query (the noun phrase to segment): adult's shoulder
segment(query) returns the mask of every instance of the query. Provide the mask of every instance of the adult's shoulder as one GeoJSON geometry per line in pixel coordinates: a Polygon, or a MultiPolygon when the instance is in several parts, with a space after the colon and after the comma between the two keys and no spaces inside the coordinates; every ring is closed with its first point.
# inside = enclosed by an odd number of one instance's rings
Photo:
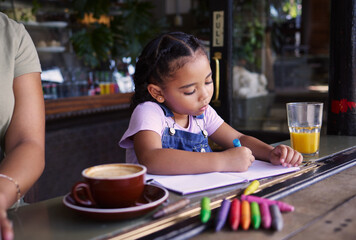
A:
{"type": "Polygon", "coordinates": [[[0,26],[1,28],[5,26],[9,26],[8,25],[11,21],[6,14],[5,14],[1,12],[0,13],[0,26]]]}
{"type": "Polygon", "coordinates": [[[7,31],[11,32],[12,31],[18,31],[19,27],[20,29],[23,25],[10,18],[5,14],[0,12],[0,28],[7,31]]]}

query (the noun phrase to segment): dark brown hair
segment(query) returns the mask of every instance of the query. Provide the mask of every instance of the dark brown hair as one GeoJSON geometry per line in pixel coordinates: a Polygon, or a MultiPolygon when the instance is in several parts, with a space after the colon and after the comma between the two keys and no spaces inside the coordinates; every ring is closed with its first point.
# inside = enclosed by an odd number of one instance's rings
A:
{"type": "Polygon", "coordinates": [[[192,35],[181,32],[172,32],[163,34],[152,40],[146,45],[138,59],[136,66],[135,73],[133,77],[135,85],[135,92],[132,98],[131,105],[132,109],[139,104],[146,101],[156,101],[150,94],[147,89],[148,84],[152,83],[161,85],[180,68],[186,63],[188,58],[183,58],[186,57],[193,56],[195,52],[200,51],[206,55],[204,48],[200,41],[192,35]]]}

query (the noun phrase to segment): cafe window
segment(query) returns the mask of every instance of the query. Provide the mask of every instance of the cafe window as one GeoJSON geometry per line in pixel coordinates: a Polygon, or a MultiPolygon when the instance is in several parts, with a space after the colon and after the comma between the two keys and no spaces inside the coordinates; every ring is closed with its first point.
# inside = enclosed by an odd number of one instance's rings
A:
{"type": "MultiPolygon", "coordinates": [[[[228,9],[227,5],[231,4],[232,13],[231,28],[232,55],[230,65],[231,77],[230,84],[224,86],[231,86],[229,102],[222,100],[221,105],[231,104],[225,121],[231,121],[232,126],[241,131],[288,133],[286,109],[286,103],[293,101],[313,101],[324,102],[324,111],[328,110],[326,104],[328,93],[329,65],[330,1],[320,0],[271,0],[267,1],[251,0],[222,1],[223,8],[228,9]]],[[[210,1],[212,14],[220,9],[216,6],[214,2],[210,1]]],[[[224,36],[229,38],[229,33],[224,32],[224,36]]],[[[325,132],[326,123],[321,132],[325,132]]],[[[228,20],[225,24],[229,24],[228,20]]]]}
{"type": "Polygon", "coordinates": [[[285,0],[263,1],[251,0],[253,1],[233,1],[233,114],[233,125],[239,129],[269,131],[288,132],[286,118],[285,103],[291,101],[326,101],[328,81],[329,55],[329,2],[314,0],[310,1],[294,0],[285,0]]]}
{"type": "MultiPolygon", "coordinates": [[[[229,67],[231,74],[230,85],[221,84],[221,87],[229,90],[229,97],[221,101],[221,106],[230,105],[222,112],[218,111],[224,120],[240,131],[279,132],[288,133],[285,103],[292,101],[320,101],[325,103],[324,112],[327,108],[326,103],[328,91],[329,68],[330,0],[270,0],[266,1],[254,0],[224,0],[218,1],[192,0],[178,1],[168,0],[152,1],[153,8],[154,17],[158,19],[154,27],[148,26],[152,21],[146,21],[146,25],[142,24],[134,24],[149,30],[149,37],[144,41],[138,42],[133,40],[129,41],[130,52],[138,53],[146,42],[159,32],[166,31],[182,31],[191,33],[203,40],[207,47],[212,44],[210,36],[213,30],[210,24],[214,7],[212,3],[231,4],[232,17],[231,26],[232,57],[229,67]],[[168,21],[165,29],[160,23],[165,17],[168,21]]],[[[66,1],[34,1],[40,4],[35,16],[30,14],[34,4],[29,1],[15,1],[15,8],[29,14],[18,15],[26,17],[25,25],[34,41],[39,53],[45,79],[43,79],[44,92],[47,99],[75,96],[102,94],[110,92],[132,92],[133,88],[131,76],[134,71],[127,68],[130,64],[134,65],[133,57],[110,59],[100,66],[91,67],[83,60],[91,60],[90,55],[79,56],[73,45],[73,37],[86,28],[74,15],[73,5],[66,1]],[[115,85],[115,79],[119,79],[119,84],[115,85]]],[[[100,21],[112,21],[123,5],[118,4],[127,1],[110,1],[110,11],[100,21]]],[[[13,9],[9,1],[2,1],[0,6],[3,11],[9,11],[13,9]]],[[[127,8],[127,13],[134,13],[135,9],[127,8]]],[[[89,48],[82,44],[81,51],[89,48]]],[[[113,46],[125,46],[120,43],[113,46]]],[[[123,50],[123,48],[115,48],[114,50],[123,50]]],[[[223,76],[221,81],[227,80],[223,76]]],[[[86,20],[90,22],[90,16],[86,20]]],[[[219,96],[224,97],[226,93],[219,96]]]]}
{"type": "Polygon", "coordinates": [[[99,95],[106,95],[118,93],[130,93],[134,91],[134,85],[132,77],[135,60],[146,43],[164,28],[165,22],[163,18],[156,19],[153,11],[156,7],[157,1],[131,1],[127,0],[109,1],[61,1],[39,0],[34,1],[26,0],[16,0],[14,1],[0,1],[0,11],[5,13],[11,18],[24,24],[36,47],[43,71],[42,80],[44,97],[49,100],[68,97],[75,97],[99,95]]]}

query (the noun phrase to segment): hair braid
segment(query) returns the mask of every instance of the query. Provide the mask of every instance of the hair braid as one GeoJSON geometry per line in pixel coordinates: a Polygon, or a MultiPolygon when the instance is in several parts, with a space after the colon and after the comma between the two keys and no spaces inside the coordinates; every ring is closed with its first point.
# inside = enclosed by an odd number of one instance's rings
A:
{"type": "Polygon", "coordinates": [[[201,50],[206,54],[203,47],[198,39],[191,35],[180,32],[169,33],[163,34],[152,40],[146,45],[138,59],[133,77],[135,85],[135,92],[131,101],[131,107],[134,108],[139,104],[146,101],[156,101],[150,94],[147,89],[147,86],[151,83],[159,85],[163,85],[165,80],[172,75],[176,71],[183,66],[186,62],[182,57],[192,56],[197,50],[201,50]]]}

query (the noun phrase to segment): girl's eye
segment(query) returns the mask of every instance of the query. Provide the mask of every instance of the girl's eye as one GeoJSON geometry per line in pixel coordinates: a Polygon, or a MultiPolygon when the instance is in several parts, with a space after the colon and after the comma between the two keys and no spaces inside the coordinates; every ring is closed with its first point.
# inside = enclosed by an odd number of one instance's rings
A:
{"type": "Polygon", "coordinates": [[[208,85],[213,83],[213,80],[207,82],[205,82],[205,85],[208,85]]]}
{"type": "Polygon", "coordinates": [[[189,92],[185,92],[184,95],[190,95],[194,94],[196,90],[194,89],[193,91],[189,92]]]}

